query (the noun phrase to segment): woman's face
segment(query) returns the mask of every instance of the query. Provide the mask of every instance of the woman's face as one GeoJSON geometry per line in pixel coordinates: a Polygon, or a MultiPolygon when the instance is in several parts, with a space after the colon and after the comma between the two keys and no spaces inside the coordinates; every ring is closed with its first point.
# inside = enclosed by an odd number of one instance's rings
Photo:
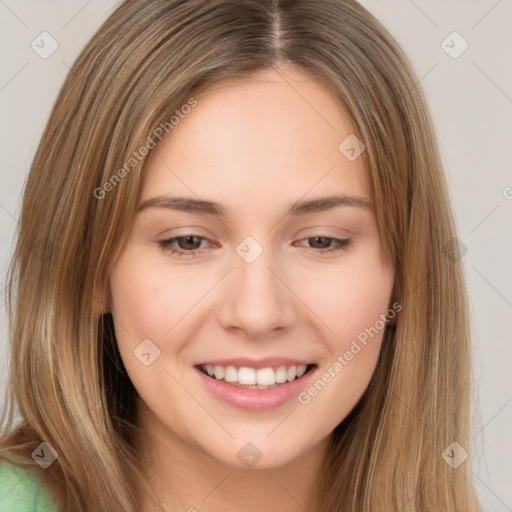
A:
{"type": "Polygon", "coordinates": [[[277,467],[324,442],[357,403],[370,382],[380,350],[394,277],[391,262],[384,260],[374,214],[371,207],[360,153],[347,112],[323,84],[290,68],[260,72],[254,78],[216,84],[195,97],[197,106],[181,110],[179,120],[153,151],[144,181],[139,211],[126,248],[115,263],[111,276],[112,310],[119,349],[127,371],[142,400],[141,424],[151,433],[181,442],[230,466],[277,467]]]}

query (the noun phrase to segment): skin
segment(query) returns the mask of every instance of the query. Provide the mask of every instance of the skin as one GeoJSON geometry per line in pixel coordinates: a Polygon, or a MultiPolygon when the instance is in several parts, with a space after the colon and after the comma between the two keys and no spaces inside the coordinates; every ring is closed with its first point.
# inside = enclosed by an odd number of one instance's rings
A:
{"type": "MultiPolygon", "coordinates": [[[[219,82],[195,96],[199,104],[152,150],[140,202],[161,194],[213,200],[229,207],[233,214],[224,218],[159,208],[146,209],[138,214],[126,247],[114,264],[110,277],[111,306],[121,358],[141,398],[139,424],[148,435],[140,440],[141,460],[165,510],[236,511],[282,511],[316,510],[317,480],[333,430],[349,414],[367,388],[377,362],[383,329],[305,406],[295,399],[275,409],[249,412],[221,402],[206,390],[191,367],[199,361],[235,357],[292,357],[317,363],[318,378],[348,349],[361,331],[373,325],[388,308],[394,279],[392,263],[384,259],[373,210],[346,205],[297,217],[284,216],[294,202],[340,193],[369,200],[361,157],[350,162],[337,148],[353,130],[347,111],[329,89],[313,77],[284,66],[278,72],[268,69],[248,79],[219,82]],[[195,240],[196,257],[180,257],[163,250],[157,242],[191,233],[212,240],[195,240]],[[263,253],[252,263],[245,262],[235,249],[249,235],[263,247],[263,253]],[[143,339],[151,339],[161,354],[147,367],[133,353],[143,339]],[[247,468],[236,455],[249,440],[263,455],[254,468],[247,468]],[[352,240],[347,249],[320,254],[335,244],[315,241],[318,236],[352,240]]],[[[190,247],[184,239],[175,249],[190,247]]]]}

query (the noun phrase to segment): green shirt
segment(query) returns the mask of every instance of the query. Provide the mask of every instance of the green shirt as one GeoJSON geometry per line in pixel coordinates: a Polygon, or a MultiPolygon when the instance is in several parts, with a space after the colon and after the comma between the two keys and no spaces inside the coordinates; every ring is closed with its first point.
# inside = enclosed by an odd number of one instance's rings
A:
{"type": "Polygon", "coordinates": [[[28,470],[15,465],[4,459],[0,458],[0,512],[58,512],[58,509],[53,499],[49,490],[28,470]]]}

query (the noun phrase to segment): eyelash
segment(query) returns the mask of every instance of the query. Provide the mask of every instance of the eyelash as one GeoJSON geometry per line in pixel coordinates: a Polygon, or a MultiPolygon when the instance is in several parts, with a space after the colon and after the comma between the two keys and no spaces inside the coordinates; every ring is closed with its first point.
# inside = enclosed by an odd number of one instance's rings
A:
{"type": "MultiPolygon", "coordinates": [[[[167,253],[175,254],[179,257],[195,257],[202,252],[202,249],[198,249],[190,251],[174,248],[172,244],[179,239],[184,239],[189,237],[193,237],[212,242],[208,238],[190,233],[188,234],[160,241],[158,243],[162,250],[167,253]]],[[[346,250],[349,246],[351,242],[351,239],[339,239],[331,237],[321,236],[313,236],[301,240],[307,240],[315,238],[323,238],[334,242],[335,246],[329,249],[319,250],[312,248],[313,252],[321,255],[346,250]]]]}

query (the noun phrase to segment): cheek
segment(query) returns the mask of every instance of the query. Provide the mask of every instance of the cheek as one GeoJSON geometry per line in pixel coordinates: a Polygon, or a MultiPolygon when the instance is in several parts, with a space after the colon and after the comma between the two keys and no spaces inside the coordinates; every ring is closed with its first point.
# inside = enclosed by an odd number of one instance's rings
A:
{"type": "Polygon", "coordinates": [[[382,320],[381,315],[385,315],[388,309],[394,277],[391,265],[384,267],[376,260],[365,264],[355,264],[337,268],[329,275],[325,275],[316,282],[316,287],[304,287],[304,294],[309,293],[308,300],[314,305],[313,310],[322,320],[324,336],[324,344],[327,349],[326,356],[320,361],[318,378],[311,386],[299,395],[299,402],[322,417],[324,421],[318,429],[334,429],[349,413],[360,399],[369,384],[375,369],[387,323],[382,320]]]}
{"type": "Polygon", "coordinates": [[[307,297],[307,303],[312,309],[336,335],[343,332],[352,331],[357,327],[361,328],[373,324],[378,318],[381,313],[385,313],[389,303],[393,284],[393,272],[390,266],[383,267],[380,263],[360,261],[355,261],[333,267],[315,275],[315,279],[308,279],[300,288],[302,296],[307,297]]]}
{"type": "Polygon", "coordinates": [[[324,340],[332,360],[350,350],[357,353],[358,364],[352,365],[356,368],[359,364],[365,373],[375,365],[386,324],[380,317],[388,310],[394,279],[392,264],[381,264],[379,252],[370,252],[368,258],[347,258],[342,264],[334,265],[303,283],[299,293],[318,320],[318,327],[325,333],[324,340]],[[360,345],[361,351],[353,344],[354,340],[360,345]]]}
{"type": "Polygon", "coordinates": [[[193,274],[185,272],[171,271],[168,265],[159,262],[148,264],[147,257],[143,251],[134,248],[123,254],[122,258],[118,261],[111,275],[110,280],[113,299],[112,312],[114,318],[125,331],[153,339],[163,340],[165,336],[182,317],[196,305],[211,285],[211,283],[195,279],[193,274]]]}

